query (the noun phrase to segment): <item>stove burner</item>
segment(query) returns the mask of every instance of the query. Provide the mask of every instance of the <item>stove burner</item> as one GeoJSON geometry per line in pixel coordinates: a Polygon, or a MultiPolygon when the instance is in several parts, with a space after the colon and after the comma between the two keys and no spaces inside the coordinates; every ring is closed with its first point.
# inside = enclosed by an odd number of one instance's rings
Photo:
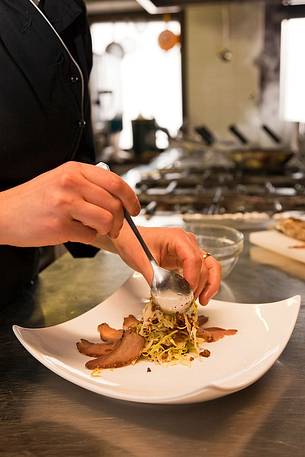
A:
{"type": "Polygon", "coordinates": [[[155,212],[163,211],[179,213],[191,213],[200,212],[204,214],[217,214],[258,211],[273,213],[279,211],[305,209],[305,173],[297,168],[284,168],[282,174],[266,173],[262,174],[244,173],[239,170],[215,166],[210,168],[196,167],[183,168],[174,166],[147,173],[137,184],[136,189],[142,206],[147,207],[147,213],[151,214],[155,212]]]}

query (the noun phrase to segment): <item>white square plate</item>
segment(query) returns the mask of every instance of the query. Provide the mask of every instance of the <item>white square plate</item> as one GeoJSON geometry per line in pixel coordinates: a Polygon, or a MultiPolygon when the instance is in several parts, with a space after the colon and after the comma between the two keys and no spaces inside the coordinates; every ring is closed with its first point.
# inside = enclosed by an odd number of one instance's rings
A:
{"type": "Polygon", "coordinates": [[[17,338],[32,355],[50,370],[69,381],[84,388],[105,396],[123,400],[147,403],[169,404],[190,403],[209,400],[235,392],[248,386],[261,377],[273,364],[278,358],[288,342],[296,322],[300,305],[300,297],[296,296],[279,302],[260,304],[243,304],[212,300],[207,308],[200,307],[200,312],[209,317],[208,326],[216,326],[226,328],[234,328],[238,330],[237,335],[225,337],[221,341],[204,345],[211,351],[211,357],[194,359],[190,367],[182,365],[161,366],[145,361],[139,361],[134,365],[111,370],[102,370],[100,377],[93,377],[89,370],[85,368],[85,363],[89,358],[79,353],[74,344],[81,338],[98,341],[97,325],[104,321],[117,328],[121,328],[124,316],[131,313],[140,318],[144,302],[149,297],[149,288],[141,275],[135,274],[109,298],[85,314],[64,323],[46,328],[31,329],[14,325],[13,329],[17,338]],[[149,366],[152,372],[146,371],[149,366]]]}

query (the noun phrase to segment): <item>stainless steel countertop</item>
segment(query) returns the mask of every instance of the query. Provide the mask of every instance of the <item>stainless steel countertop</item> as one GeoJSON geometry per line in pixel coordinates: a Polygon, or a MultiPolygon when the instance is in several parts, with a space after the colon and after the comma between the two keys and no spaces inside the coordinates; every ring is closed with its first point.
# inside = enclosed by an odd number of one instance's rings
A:
{"type": "MultiPolygon", "coordinates": [[[[54,324],[71,318],[89,309],[112,293],[130,275],[130,271],[115,255],[100,253],[93,259],[73,259],[67,253],[42,273],[38,285],[17,303],[2,311],[0,339],[0,456],[5,457],[44,457],[49,456],[78,457],[156,457],[203,456],[216,457],[305,456],[305,422],[303,418],[305,409],[305,313],[302,307],[294,332],[288,345],[279,360],[263,378],[244,391],[210,402],[192,405],[174,406],[159,406],[135,404],[108,399],[75,386],[52,373],[27,353],[14,336],[11,329],[11,323],[37,326],[54,324]]],[[[246,242],[246,248],[238,264],[223,285],[218,298],[249,303],[275,301],[301,293],[303,306],[305,302],[305,265],[276,255],[259,248],[251,247],[246,242]]]]}

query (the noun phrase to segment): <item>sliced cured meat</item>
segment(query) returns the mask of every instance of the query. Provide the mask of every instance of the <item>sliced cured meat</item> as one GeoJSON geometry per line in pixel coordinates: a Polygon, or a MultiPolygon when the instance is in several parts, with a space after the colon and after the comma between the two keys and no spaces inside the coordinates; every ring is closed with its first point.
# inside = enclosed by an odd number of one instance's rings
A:
{"type": "Polygon", "coordinates": [[[98,368],[116,368],[125,366],[135,362],[141,355],[145,343],[145,339],[141,336],[130,330],[124,331],[122,339],[113,351],[105,355],[89,361],[86,363],[86,367],[91,370],[98,368]]]}
{"type": "Polygon", "coordinates": [[[97,357],[105,355],[112,351],[117,343],[93,343],[88,341],[84,339],[81,339],[80,342],[77,342],[76,345],[80,353],[84,354],[90,357],[97,357]]]}
{"type": "Polygon", "coordinates": [[[198,320],[199,326],[201,326],[205,324],[208,320],[208,317],[203,315],[199,315],[201,316],[198,316],[198,320]]]}
{"type": "Polygon", "coordinates": [[[130,314],[130,315],[124,318],[123,327],[124,330],[127,330],[135,327],[141,322],[137,319],[136,319],[134,315],[130,314]]]}
{"type": "Polygon", "coordinates": [[[123,330],[119,329],[121,330],[114,329],[111,327],[106,323],[103,323],[98,326],[98,330],[100,334],[101,339],[106,342],[113,342],[117,341],[121,339],[123,335],[123,330]]]}
{"type": "Polygon", "coordinates": [[[235,335],[237,333],[237,329],[225,329],[217,327],[212,327],[208,328],[199,328],[197,332],[197,336],[204,339],[207,342],[213,342],[217,341],[225,336],[235,335]]]}

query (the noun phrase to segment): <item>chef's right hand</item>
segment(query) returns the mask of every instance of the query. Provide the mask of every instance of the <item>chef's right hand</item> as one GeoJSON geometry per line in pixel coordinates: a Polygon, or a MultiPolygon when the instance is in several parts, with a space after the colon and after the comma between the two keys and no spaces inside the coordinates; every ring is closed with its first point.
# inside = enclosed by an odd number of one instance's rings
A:
{"type": "Polygon", "coordinates": [[[0,193],[0,244],[4,244],[24,247],[54,245],[72,241],[93,244],[97,233],[115,238],[119,235],[124,220],[123,205],[131,215],[136,216],[140,210],[140,204],[133,190],[118,176],[110,171],[104,170],[92,165],[75,162],[68,162],[23,184],[0,193]]]}

